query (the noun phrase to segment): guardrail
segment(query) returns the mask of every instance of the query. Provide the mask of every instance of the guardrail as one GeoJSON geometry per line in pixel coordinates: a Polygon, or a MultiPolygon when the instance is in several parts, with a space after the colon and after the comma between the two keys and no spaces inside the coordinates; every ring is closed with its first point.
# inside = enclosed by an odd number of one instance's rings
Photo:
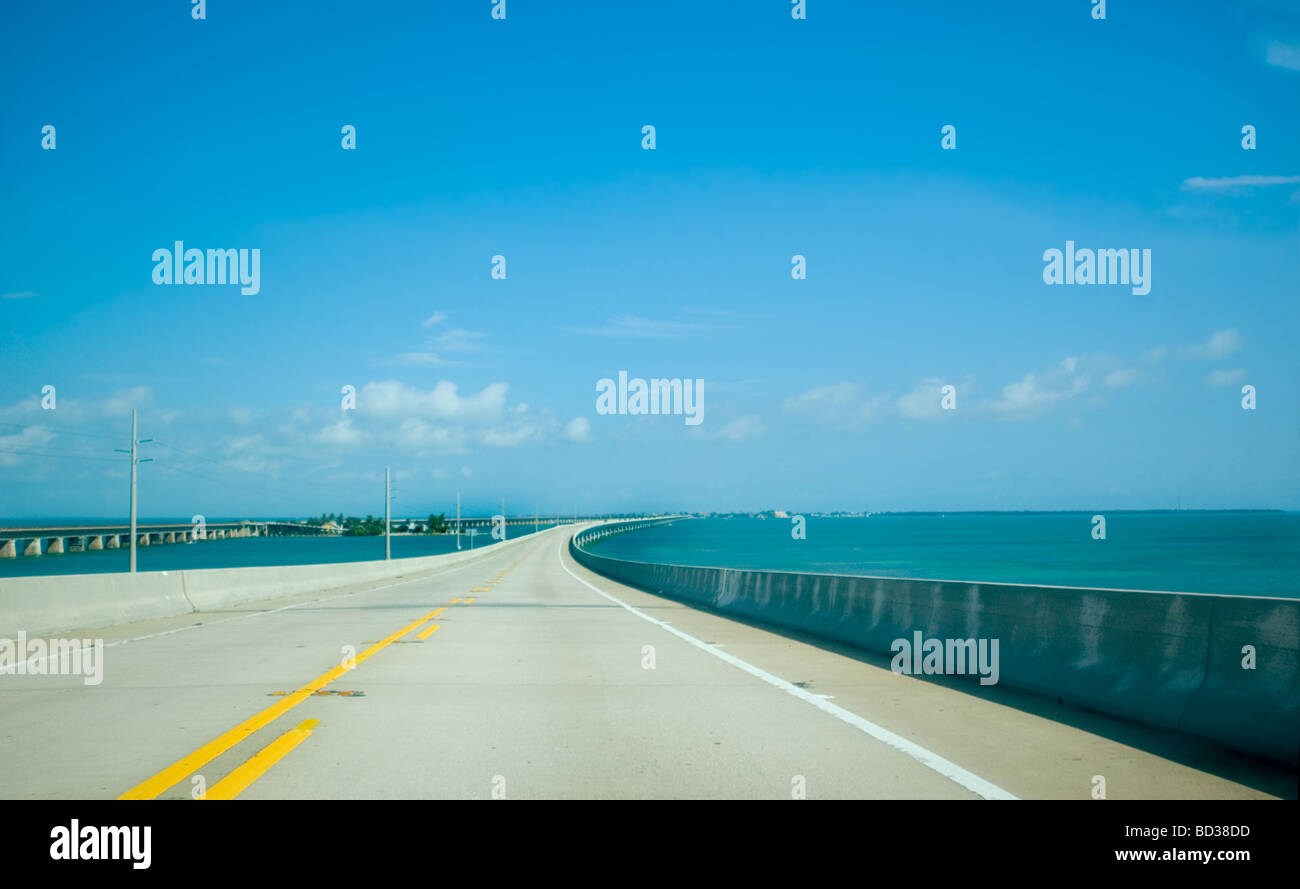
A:
{"type": "Polygon", "coordinates": [[[929,639],[999,639],[999,684],[1055,698],[1076,706],[1206,738],[1295,767],[1300,756],[1300,601],[1290,599],[801,573],[658,564],[615,559],[590,552],[584,546],[609,535],[642,528],[650,522],[618,528],[602,524],[572,537],[569,551],[579,564],[617,581],[722,613],[794,630],[875,652],[893,654],[896,639],[910,640],[917,630],[929,639]]]}

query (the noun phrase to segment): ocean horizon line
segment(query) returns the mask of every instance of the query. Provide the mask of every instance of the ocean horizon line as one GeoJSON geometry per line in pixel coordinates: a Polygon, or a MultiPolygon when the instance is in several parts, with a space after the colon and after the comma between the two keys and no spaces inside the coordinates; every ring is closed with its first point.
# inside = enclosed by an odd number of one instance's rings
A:
{"type": "MultiPolygon", "coordinates": [[[[779,511],[786,516],[807,515],[822,518],[859,518],[871,516],[1013,515],[1172,514],[1294,514],[1300,511],[1273,507],[1186,508],[1131,508],[1115,509],[1099,508],[1018,509],[840,510],[795,510],[791,509],[684,511],[625,511],[618,513],[592,513],[592,517],[611,515],[623,517],[716,516],[755,517],[770,516],[779,511]]],[[[51,527],[63,527],[73,522],[97,524],[128,523],[122,516],[46,516],[0,517],[0,529],[19,527],[33,527],[32,523],[39,522],[51,527]]],[[[275,521],[298,522],[315,520],[319,515],[294,515],[238,514],[240,515],[204,517],[207,523],[225,523],[245,521],[275,521]]],[[[166,524],[190,523],[191,516],[138,516],[137,524],[159,523],[166,524]]],[[[419,514],[393,516],[393,521],[407,521],[420,518],[419,514]]],[[[511,517],[528,517],[532,512],[508,513],[511,517]]],[[[465,518],[482,517],[467,511],[465,518]]]]}

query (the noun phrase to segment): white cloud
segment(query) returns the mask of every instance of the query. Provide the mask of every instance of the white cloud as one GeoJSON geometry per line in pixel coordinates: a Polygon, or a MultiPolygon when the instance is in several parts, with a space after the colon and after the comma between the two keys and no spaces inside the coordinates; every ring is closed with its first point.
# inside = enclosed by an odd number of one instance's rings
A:
{"type": "Polygon", "coordinates": [[[489,430],[483,434],[482,439],[484,444],[495,447],[513,447],[542,437],[542,431],[539,427],[531,425],[524,425],[511,430],[489,430]]]}
{"type": "Polygon", "coordinates": [[[471,396],[461,396],[457,385],[447,380],[439,381],[432,390],[423,390],[394,380],[366,383],[358,395],[357,406],[360,413],[377,417],[403,419],[409,417],[483,424],[497,422],[504,417],[508,384],[503,382],[492,383],[471,396]]]}
{"type": "Polygon", "coordinates": [[[1241,176],[1211,178],[1203,177],[1194,177],[1184,180],[1181,187],[1192,190],[1223,191],[1230,190],[1300,183],[1300,175],[1239,175],[1241,176]]]}
{"type": "Polygon", "coordinates": [[[485,337],[484,333],[460,329],[450,329],[440,334],[434,342],[434,347],[443,351],[462,352],[475,351],[478,347],[477,342],[485,337]]]}
{"type": "Polygon", "coordinates": [[[880,407],[885,401],[885,395],[877,395],[873,398],[862,400],[862,387],[852,382],[840,382],[825,386],[816,386],[805,392],[787,399],[780,407],[789,413],[797,413],[837,425],[850,426],[879,417],[880,407]]]}
{"type": "Polygon", "coordinates": [[[781,408],[788,413],[801,414],[817,420],[845,427],[849,427],[876,419],[881,415],[881,408],[888,399],[885,395],[864,399],[861,388],[858,384],[846,382],[819,386],[785,400],[781,408]]]}
{"type": "Polygon", "coordinates": [[[1266,57],[1268,64],[1294,71],[1300,71],[1300,46],[1292,46],[1275,40],[1268,46],[1266,57]]]}
{"type": "Polygon", "coordinates": [[[782,406],[785,410],[795,412],[820,412],[831,411],[837,413],[850,405],[858,396],[859,388],[855,383],[847,382],[819,386],[793,397],[786,399],[782,406]]]}
{"type": "Polygon", "coordinates": [[[1057,368],[1041,377],[1031,371],[1022,380],[1003,386],[1001,397],[991,403],[992,410],[1008,418],[1023,419],[1039,414],[1059,402],[1074,397],[1087,389],[1087,376],[1074,374],[1079,364],[1077,359],[1067,359],[1057,368]]]}
{"type": "Polygon", "coordinates": [[[402,421],[394,432],[393,439],[397,446],[410,450],[424,450],[435,449],[443,453],[463,452],[466,448],[469,438],[465,430],[444,425],[435,424],[423,419],[412,417],[408,417],[402,421]]]}
{"type": "Polygon", "coordinates": [[[412,366],[443,366],[455,363],[442,358],[434,352],[409,352],[400,354],[394,359],[397,364],[412,366]]]}
{"type": "MultiPolygon", "coordinates": [[[[408,451],[445,454],[470,452],[476,445],[492,447],[512,447],[529,442],[547,440],[560,432],[560,426],[549,410],[533,411],[526,405],[507,406],[508,383],[493,383],[472,394],[462,396],[456,384],[443,379],[428,390],[393,380],[367,383],[358,393],[356,414],[370,441],[408,451]]],[[[341,445],[356,441],[349,419],[325,429],[316,437],[335,438],[341,445]]]]}
{"type": "Polygon", "coordinates": [[[121,389],[115,392],[105,403],[105,411],[111,416],[120,416],[129,414],[132,409],[137,409],[151,403],[154,394],[150,387],[134,387],[129,389],[121,389]]]}
{"type": "Polygon", "coordinates": [[[1233,369],[1231,370],[1217,370],[1210,373],[1207,377],[1207,381],[1210,385],[1218,387],[1219,386],[1231,385],[1239,382],[1245,378],[1245,371],[1242,369],[1233,369]]]}
{"type": "Polygon", "coordinates": [[[336,422],[319,430],[312,436],[312,440],[318,444],[333,447],[353,447],[362,441],[363,437],[359,430],[353,427],[350,417],[346,417],[336,422]]]}
{"type": "Polygon", "coordinates": [[[1238,330],[1232,328],[1213,333],[1209,340],[1204,344],[1188,348],[1188,354],[1195,358],[1218,359],[1228,356],[1240,350],[1244,344],[1244,340],[1238,330]]]}
{"type": "Polygon", "coordinates": [[[278,464],[272,458],[278,455],[287,453],[290,449],[270,444],[260,433],[223,438],[215,447],[223,455],[222,466],[250,473],[266,473],[278,468],[278,464]]]}
{"type": "Polygon", "coordinates": [[[32,291],[16,291],[14,292],[8,292],[3,294],[0,299],[9,300],[27,299],[38,295],[32,291]]]}
{"type": "Polygon", "coordinates": [[[920,383],[909,392],[897,399],[896,408],[899,414],[908,419],[935,419],[944,413],[941,407],[943,380],[936,378],[930,378],[920,383]]]}
{"type": "Polygon", "coordinates": [[[49,430],[39,427],[28,427],[14,434],[0,433],[0,466],[9,466],[16,465],[24,454],[13,452],[20,452],[32,447],[38,447],[44,445],[53,440],[54,436],[49,430]]]}
{"type": "Polygon", "coordinates": [[[656,321],[632,315],[624,315],[613,318],[602,327],[590,328],[564,328],[570,332],[589,335],[602,336],[641,338],[677,338],[704,332],[713,332],[726,329],[715,325],[667,321],[656,321]]]}
{"type": "Polygon", "coordinates": [[[755,415],[748,415],[731,421],[715,429],[706,430],[702,427],[697,427],[704,436],[711,438],[724,439],[735,442],[761,437],[767,431],[760,418],[755,415]]]}
{"type": "Polygon", "coordinates": [[[422,327],[429,327],[438,324],[447,319],[448,316],[445,312],[437,311],[424,321],[422,323],[422,327]]]}
{"type": "MultiPolygon", "coordinates": [[[[867,397],[861,385],[845,381],[837,383],[818,386],[785,400],[782,404],[782,410],[787,413],[803,415],[811,419],[848,429],[875,421],[885,416],[892,396],[884,394],[867,397]]],[[[919,419],[925,409],[921,401],[925,397],[923,389],[928,385],[929,381],[919,385],[916,390],[899,398],[895,406],[901,415],[919,419]]]]}
{"type": "Polygon", "coordinates": [[[565,428],[562,434],[564,438],[571,441],[578,442],[585,442],[591,440],[591,425],[588,419],[584,417],[576,417],[565,428]]]}
{"type": "Polygon", "coordinates": [[[1144,376],[1139,370],[1122,368],[1107,374],[1103,379],[1102,384],[1105,388],[1118,389],[1127,387],[1141,380],[1144,376]]]}

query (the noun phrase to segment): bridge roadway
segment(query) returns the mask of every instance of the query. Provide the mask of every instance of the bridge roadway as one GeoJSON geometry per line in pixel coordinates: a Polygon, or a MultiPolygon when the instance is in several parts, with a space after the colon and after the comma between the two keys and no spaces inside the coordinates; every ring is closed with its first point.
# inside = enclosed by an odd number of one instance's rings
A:
{"type": "Polygon", "coordinates": [[[0,675],[0,798],[191,798],[199,775],[210,797],[269,798],[694,798],[791,798],[802,785],[808,798],[1089,798],[1097,775],[1105,777],[1108,798],[1240,798],[1295,795],[1294,774],[1184,738],[1073,710],[1045,700],[965,681],[951,685],[892,674],[886,659],[840,650],[717,616],[606,580],[571,561],[566,546],[572,528],[555,528],[525,543],[422,578],[79,634],[106,640],[103,684],[88,687],[80,677],[0,675]],[[359,652],[354,670],[337,669],[345,644],[359,652]]]}

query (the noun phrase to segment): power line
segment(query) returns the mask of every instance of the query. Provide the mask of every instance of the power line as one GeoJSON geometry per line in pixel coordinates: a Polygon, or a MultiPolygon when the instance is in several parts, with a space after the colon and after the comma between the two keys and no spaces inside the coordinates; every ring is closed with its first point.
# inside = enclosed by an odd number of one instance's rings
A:
{"type": "Polygon", "coordinates": [[[0,453],[27,456],[43,457],[61,459],[74,459],[102,461],[120,462],[119,458],[102,457],[80,454],[41,453],[33,451],[10,449],[0,446],[0,453]]]}
{"type": "MultiPolygon", "coordinates": [[[[305,477],[293,480],[293,488],[274,482],[261,471],[231,464],[224,459],[218,459],[195,450],[152,438],[151,443],[168,449],[186,458],[212,465],[224,471],[235,470],[256,477],[256,483],[234,481],[228,478],[219,478],[179,465],[174,462],[138,459],[138,462],[155,462],[160,468],[224,487],[233,487],[263,493],[270,493],[289,498],[303,497],[302,485],[308,485],[320,491],[330,491],[335,496],[341,493],[338,484],[305,477]]],[[[84,460],[96,462],[120,462],[120,458],[73,452],[75,448],[34,442],[23,448],[9,447],[0,438],[0,456],[8,455],[43,458],[84,460]]],[[[70,432],[56,428],[48,431],[58,434],[90,439],[117,440],[111,436],[89,433],[70,432]]],[[[22,430],[48,430],[48,427],[11,423],[0,423],[0,427],[22,430]]],[[[398,486],[390,483],[390,497],[397,500],[398,486]]],[[[264,452],[256,451],[256,455],[265,456],[264,452]]],[[[312,449],[323,454],[323,449],[312,449]]]]}
{"type": "MultiPolygon", "coordinates": [[[[265,478],[261,471],[230,464],[227,460],[214,458],[193,450],[157,440],[157,444],[198,460],[226,470],[233,470],[260,477],[265,478]]],[[[325,483],[309,478],[301,479],[302,483],[324,487],[329,487],[325,483]]],[[[256,456],[266,456],[264,452],[256,452],[256,456]]]]}

